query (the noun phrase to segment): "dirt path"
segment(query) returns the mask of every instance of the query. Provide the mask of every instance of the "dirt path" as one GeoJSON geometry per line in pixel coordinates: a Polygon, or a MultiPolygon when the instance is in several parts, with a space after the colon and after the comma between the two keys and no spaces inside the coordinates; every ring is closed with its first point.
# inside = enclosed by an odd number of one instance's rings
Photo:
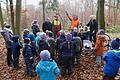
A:
{"type": "MultiPolygon", "coordinates": [[[[73,74],[71,75],[66,76],[61,78],[61,80],[102,80],[102,75],[103,75],[102,71],[102,67],[98,68],[94,67],[95,63],[94,62],[94,58],[92,58],[88,56],[84,57],[81,57],[80,65],[76,66],[76,67],[73,74]]],[[[35,78],[33,78],[29,77],[24,74],[25,67],[22,55],[20,55],[20,66],[22,68],[17,71],[13,70],[15,71],[10,70],[12,69],[8,67],[6,63],[6,50],[3,43],[5,41],[2,39],[0,39],[0,80],[35,80],[35,78]]]]}

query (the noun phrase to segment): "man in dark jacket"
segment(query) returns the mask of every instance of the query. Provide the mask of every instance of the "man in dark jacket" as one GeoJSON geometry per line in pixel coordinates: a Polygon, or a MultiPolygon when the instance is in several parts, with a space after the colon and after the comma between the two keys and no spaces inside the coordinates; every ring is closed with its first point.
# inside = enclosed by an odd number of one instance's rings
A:
{"type": "Polygon", "coordinates": [[[90,17],[91,19],[87,25],[88,26],[90,26],[90,41],[93,41],[95,44],[96,40],[96,34],[98,30],[98,23],[94,17],[96,16],[92,15],[90,17]]]}
{"type": "Polygon", "coordinates": [[[1,32],[1,33],[4,38],[7,50],[7,62],[8,66],[12,66],[13,62],[12,55],[12,49],[11,48],[13,40],[12,42],[12,40],[13,34],[11,29],[9,28],[12,26],[8,25],[5,25],[5,27],[1,32]]]}
{"type": "Polygon", "coordinates": [[[43,32],[47,33],[46,32],[46,30],[51,31],[52,31],[52,23],[51,23],[49,18],[48,17],[44,23],[43,22],[42,28],[43,32]]]}

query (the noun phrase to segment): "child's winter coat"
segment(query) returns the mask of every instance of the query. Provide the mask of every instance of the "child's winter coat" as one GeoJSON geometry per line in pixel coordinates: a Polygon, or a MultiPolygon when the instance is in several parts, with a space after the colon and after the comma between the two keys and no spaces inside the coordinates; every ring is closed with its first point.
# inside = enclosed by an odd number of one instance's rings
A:
{"type": "Polygon", "coordinates": [[[106,64],[104,66],[103,70],[105,75],[111,77],[115,77],[117,74],[119,70],[120,64],[120,50],[111,50],[106,53],[105,54],[103,57],[104,60],[106,64]]]}
{"type": "Polygon", "coordinates": [[[96,55],[100,55],[99,56],[103,55],[103,53],[105,49],[104,45],[105,39],[104,35],[98,35],[96,41],[95,47],[96,51],[96,55]]]}
{"type": "Polygon", "coordinates": [[[41,60],[36,67],[36,73],[39,74],[40,78],[40,80],[56,80],[56,78],[60,73],[60,71],[58,67],[57,66],[57,65],[54,60],[47,61],[43,61],[41,60]]]}

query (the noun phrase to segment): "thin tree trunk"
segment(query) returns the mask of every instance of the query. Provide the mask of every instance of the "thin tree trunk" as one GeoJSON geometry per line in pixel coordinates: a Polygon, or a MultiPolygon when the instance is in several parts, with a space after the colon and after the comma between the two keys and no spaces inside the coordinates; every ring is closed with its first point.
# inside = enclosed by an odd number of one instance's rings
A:
{"type": "Polygon", "coordinates": [[[99,20],[98,21],[98,16],[99,6],[99,0],[97,3],[97,8],[96,17],[97,23],[99,20]]]}
{"type": "Polygon", "coordinates": [[[109,0],[109,10],[108,15],[109,13],[108,17],[108,21],[111,25],[111,0],[109,0]]]}
{"type": "Polygon", "coordinates": [[[104,10],[104,6],[105,0],[98,0],[98,7],[99,5],[98,14],[98,23],[100,27],[100,29],[105,29],[105,23],[104,10]]]}
{"type": "Polygon", "coordinates": [[[0,1],[0,18],[1,26],[2,30],[4,27],[4,23],[2,11],[1,4],[1,0],[0,1]]]}
{"type": "Polygon", "coordinates": [[[11,23],[13,32],[15,35],[15,31],[14,20],[14,15],[13,4],[13,0],[9,0],[10,4],[10,8],[11,16],[11,23]]]}
{"type": "Polygon", "coordinates": [[[117,0],[116,8],[114,18],[114,25],[116,25],[118,13],[119,1],[120,0],[117,0]]]}
{"type": "Polygon", "coordinates": [[[45,0],[41,1],[43,2],[43,23],[45,20],[45,0]]]}
{"type": "Polygon", "coordinates": [[[94,7],[93,0],[91,0],[91,4],[92,14],[94,13],[94,7]]]}
{"type": "MultiPolygon", "coordinates": [[[[115,25],[115,8],[113,10],[114,17],[113,22],[114,27],[115,25]]],[[[115,6],[115,1],[117,0],[114,0],[114,4],[113,2],[114,8],[115,6]]]]}
{"type": "Polygon", "coordinates": [[[21,6],[22,2],[21,4],[22,0],[16,0],[16,34],[21,35],[20,30],[20,26],[21,14],[21,6]]]}
{"type": "Polygon", "coordinates": [[[6,0],[6,4],[7,16],[7,23],[11,24],[10,23],[9,12],[8,1],[9,0],[6,0]]]}

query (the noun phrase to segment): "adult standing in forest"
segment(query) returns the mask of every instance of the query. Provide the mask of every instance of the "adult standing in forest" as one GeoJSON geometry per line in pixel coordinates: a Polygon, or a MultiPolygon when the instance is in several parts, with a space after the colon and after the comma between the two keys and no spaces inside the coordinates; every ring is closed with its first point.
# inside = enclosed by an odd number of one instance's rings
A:
{"type": "Polygon", "coordinates": [[[42,27],[43,32],[47,33],[46,32],[48,29],[48,31],[52,31],[52,22],[51,24],[50,19],[49,16],[43,24],[42,27]]]}
{"type": "Polygon", "coordinates": [[[66,10],[66,14],[70,21],[71,21],[71,25],[70,29],[73,31],[75,27],[79,28],[78,27],[80,23],[80,20],[79,20],[77,15],[73,15],[71,18],[66,10]]]}
{"type": "Polygon", "coordinates": [[[52,23],[53,27],[52,25],[52,30],[54,34],[54,38],[57,38],[57,35],[59,31],[60,31],[62,27],[61,22],[59,19],[59,16],[57,15],[54,16],[55,18],[52,23]]]}
{"type": "Polygon", "coordinates": [[[7,50],[7,64],[8,66],[12,66],[13,65],[12,52],[12,48],[11,50],[12,46],[13,40],[12,42],[13,33],[11,29],[10,30],[11,26],[8,24],[6,24],[4,28],[1,32],[2,35],[5,41],[6,46],[7,50]]]}
{"type": "Polygon", "coordinates": [[[95,44],[96,40],[96,34],[98,30],[98,23],[96,19],[95,20],[95,15],[91,15],[90,18],[90,20],[88,24],[86,25],[89,26],[90,26],[90,41],[93,41],[95,44]]]}

